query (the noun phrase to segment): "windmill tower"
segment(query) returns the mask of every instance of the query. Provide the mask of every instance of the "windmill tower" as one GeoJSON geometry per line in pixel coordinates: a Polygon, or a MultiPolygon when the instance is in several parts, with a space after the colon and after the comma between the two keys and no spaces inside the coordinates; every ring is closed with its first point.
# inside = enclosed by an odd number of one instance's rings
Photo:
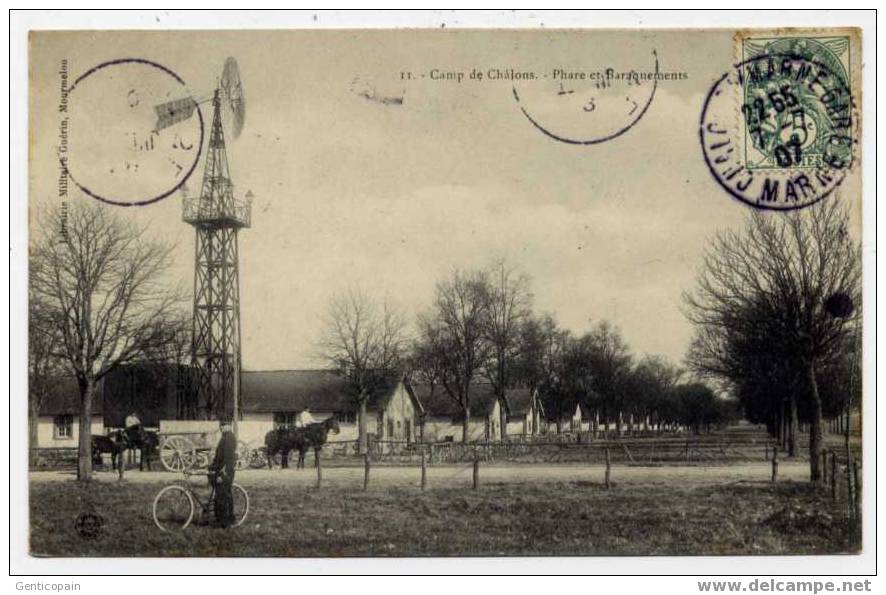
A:
{"type": "Polygon", "coordinates": [[[195,266],[191,356],[197,383],[196,406],[191,414],[197,418],[233,421],[235,434],[240,413],[240,376],[241,352],[238,233],[242,229],[250,227],[250,204],[234,198],[232,181],[226,153],[225,134],[221,115],[229,116],[232,136],[236,138],[242,129],[245,105],[237,65],[233,58],[227,58],[221,80],[212,97],[213,113],[200,195],[183,200],[183,220],[195,228],[195,266]]]}

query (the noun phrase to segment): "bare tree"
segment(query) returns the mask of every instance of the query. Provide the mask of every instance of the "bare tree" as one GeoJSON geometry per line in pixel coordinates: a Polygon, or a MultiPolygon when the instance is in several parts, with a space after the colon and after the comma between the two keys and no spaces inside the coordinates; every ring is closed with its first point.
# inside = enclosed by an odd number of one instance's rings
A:
{"type": "Polygon", "coordinates": [[[537,390],[551,374],[557,335],[566,332],[558,329],[556,321],[550,313],[539,316],[530,315],[520,324],[517,352],[511,366],[510,380],[514,385],[537,390]]]}
{"type": "MultiPolygon", "coordinates": [[[[496,395],[503,401],[506,389],[511,386],[511,370],[518,355],[522,325],[530,318],[532,297],[529,288],[529,278],[525,275],[519,274],[512,268],[508,267],[504,261],[498,261],[489,272],[490,283],[485,336],[489,346],[490,356],[485,365],[485,373],[491,384],[496,395]]],[[[507,436],[506,410],[502,409],[500,426],[502,440],[507,436]]]]}
{"type": "Polygon", "coordinates": [[[443,343],[442,331],[434,319],[427,316],[420,316],[418,322],[420,330],[420,335],[412,345],[407,365],[411,378],[419,383],[428,385],[432,397],[437,386],[442,387],[449,376],[449,370],[445,353],[446,347],[443,343]]]}
{"type": "Polygon", "coordinates": [[[57,209],[44,212],[36,229],[41,230],[31,249],[31,293],[45,304],[48,323],[59,339],[51,354],[62,358],[77,380],[80,396],[78,478],[86,482],[92,476],[91,435],[91,420],[96,388],[100,380],[119,365],[138,359],[164,341],[163,323],[181,298],[181,293],[165,285],[163,277],[169,266],[172,246],[149,239],[144,228],[122,219],[110,208],[88,203],[76,203],[66,210],[57,209]]]}
{"type": "Polygon", "coordinates": [[[40,412],[44,405],[58,376],[63,373],[62,362],[53,352],[55,346],[58,342],[58,335],[51,323],[46,306],[40,298],[32,293],[29,297],[28,352],[28,367],[29,459],[30,466],[36,465],[38,442],[38,423],[40,412]]]}
{"type": "Polygon", "coordinates": [[[649,416],[651,425],[661,434],[662,424],[669,417],[673,417],[673,410],[674,390],[682,374],[678,368],[661,356],[645,355],[637,363],[631,372],[631,383],[635,391],[635,409],[642,415],[649,416]]]}
{"type": "Polygon", "coordinates": [[[617,435],[621,433],[623,414],[628,406],[628,379],[631,371],[632,357],[619,328],[604,319],[587,334],[586,339],[589,344],[588,350],[592,380],[591,388],[600,400],[600,405],[608,419],[615,418],[617,435]]]}
{"type": "MultiPolygon", "coordinates": [[[[571,418],[577,406],[588,402],[588,398],[592,391],[594,377],[592,367],[592,343],[588,334],[577,337],[564,330],[557,330],[548,338],[548,352],[546,357],[550,371],[542,389],[547,398],[546,407],[555,416],[557,433],[562,433],[562,424],[565,418],[571,418]]],[[[580,431],[581,427],[571,429],[580,431]]]]}
{"type": "Polygon", "coordinates": [[[401,372],[405,352],[405,326],[402,314],[387,300],[379,304],[360,290],[352,289],[344,293],[334,296],[330,302],[323,335],[320,343],[321,357],[327,361],[333,369],[346,378],[353,391],[358,407],[359,450],[364,454],[367,449],[367,403],[372,394],[391,379],[392,375],[401,372]]]}
{"type": "Polygon", "coordinates": [[[488,358],[488,344],[486,340],[486,326],[488,319],[490,292],[488,274],[482,271],[455,271],[451,277],[437,284],[435,302],[432,313],[419,319],[421,339],[427,345],[427,352],[433,356],[440,374],[440,380],[450,398],[454,399],[463,413],[462,440],[468,442],[471,409],[470,388],[476,377],[482,370],[488,358]]]}
{"type": "MultiPolygon", "coordinates": [[[[847,318],[836,318],[827,311],[826,303],[833,295],[842,295],[857,307],[860,303],[861,259],[860,246],[849,238],[847,210],[833,199],[815,206],[785,214],[755,213],[750,216],[742,233],[733,231],[717,234],[708,249],[695,292],[684,295],[687,317],[705,332],[713,333],[728,344],[730,335],[742,325],[742,317],[749,312],[755,313],[757,332],[766,337],[766,354],[790,364],[805,388],[803,392],[810,411],[811,424],[810,447],[810,473],[812,481],[819,481],[822,475],[820,467],[822,442],[822,402],[817,379],[817,366],[832,359],[850,331],[847,318]]],[[[860,316],[860,308],[856,307],[853,316],[860,316]]]]}
{"type": "Polygon", "coordinates": [[[776,319],[768,304],[760,302],[721,312],[719,325],[698,326],[686,357],[686,363],[701,377],[719,381],[724,389],[738,396],[750,421],[765,424],[791,456],[797,456],[799,425],[797,393],[803,391],[803,376],[799,371],[797,356],[791,345],[781,342],[777,333],[772,335],[772,326],[776,319]]]}

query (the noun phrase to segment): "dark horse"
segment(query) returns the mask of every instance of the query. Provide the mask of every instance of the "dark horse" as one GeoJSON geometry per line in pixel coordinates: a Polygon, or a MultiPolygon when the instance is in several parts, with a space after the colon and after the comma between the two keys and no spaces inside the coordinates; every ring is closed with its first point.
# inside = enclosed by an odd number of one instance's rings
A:
{"type": "Polygon", "coordinates": [[[112,432],[109,436],[99,435],[91,436],[93,466],[97,467],[103,464],[102,459],[102,454],[111,454],[112,464],[112,469],[117,469],[118,463],[118,457],[121,456],[124,450],[124,445],[120,442],[116,432],[112,432]]]}
{"type": "Polygon", "coordinates": [[[152,470],[151,459],[157,455],[159,444],[159,439],[156,432],[147,431],[141,428],[135,428],[126,430],[118,430],[111,432],[106,436],[92,436],[93,463],[101,463],[101,454],[110,453],[112,457],[112,468],[116,469],[118,465],[117,460],[127,450],[131,449],[140,451],[139,471],[143,471],[146,463],[149,471],[152,470]]]}
{"type": "Polygon", "coordinates": [[[288,468],[289,453],[295,449],[299,454],[296,468],[304,468],[305,453],[309,448],[313,448],[315,453],[315,465],[318,458],[320,450],[327,440],[327,435],[331,431],[338,435],[340,431],[339,425],[333,416],[322,422],[310,424],[300,428],[281,428],[273,430],[267,433],[265,439],[266,452],[269,468],[273,468],[273,457],[279,452],[282,457],[281,464],[282,468],[288,468]]]}

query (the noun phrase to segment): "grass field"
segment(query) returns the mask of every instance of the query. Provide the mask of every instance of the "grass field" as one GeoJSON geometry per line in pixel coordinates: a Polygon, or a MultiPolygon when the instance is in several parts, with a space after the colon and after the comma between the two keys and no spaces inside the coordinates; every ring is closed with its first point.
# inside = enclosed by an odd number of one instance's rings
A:
{"type": "Polygon", "coordinates": [[[601,486],[602,468],[590,466],[529,467],[489,466],[482,470],[480,490],[472,490],[469,466],[435,467],[430,470],[431,489],[423,492],[417,487],[418,477],[413,469],[374,469],[369,491],[363,491],[360,469],[325,469],[323,487],[316,489],[314,471],[249,471],[238,474],[237,481],[249,490],[252,509],[244,526],[228,530],[196,525],[177,535],[160,532],[151,521],[150,505],[157,490],[176,479],[172,474],[131,472],[119,483],[107,472],[88,485],[79,485],[69,474],[57,472],[31,473],[31,552],[40,556],[345,556],[516,555],[627,555],[820,554],[852,551],[844,506],[832,503],[826,493],[805,483],[806,466],[786,463],[781,471],[785,480],[773,485],[766,480],[766,464],[718,467],[614,467],[614,487],[608,491],[601,486]],[[105,519],[103,530],[95,539],[83,539],[73,525],[79,513],[92,509],[105,519]]]}

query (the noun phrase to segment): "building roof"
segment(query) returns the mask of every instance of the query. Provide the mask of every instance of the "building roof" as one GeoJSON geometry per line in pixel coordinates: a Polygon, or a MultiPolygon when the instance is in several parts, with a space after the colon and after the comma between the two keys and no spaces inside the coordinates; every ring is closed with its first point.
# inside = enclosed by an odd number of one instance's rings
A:
{"type": "Polygon", "coordinates": [[[577,409],[579,410],[582,419],[587,419],[590,414],[590,410],[583,401],[577,398],[571,398],[559,401],[554,397],[550,395],[546,395],[541,393],[540,404],[544,407],[546,419],[553,421],[557,420],[558,408],[560,408],[561,420],[569,420],[574,417],[577,409]]]}
{"type": "MultiPolygon", "coordinates": [[[[409,387],[415,398],[423,407],[426,417],[445,418],[450,419],[454,422],[462,421],[464,415],[459,404],[447,392],[444,386],[439,384],[433,385],[426,383],[409,383],[409,387]]],[[[496,398],[491,383],[473,383],[470,387],[469,403],[470,407],[470,417],[475,418],[483,418],[492,413],[496,402],[496,398]]]]}
{"type": "Polygon", "coordinates": [[[143,424],[150,427],[158,427],[161,419],[175,418],[179,402],[192,399],[196,396],[193,368],[186,365],[166,363],[134,363],[118,367],[104,377],[101,382],[104,397],[102,401],[104,423],[110,427],[122,427],[127,416],[134,411],[143,424]]]}
{"type": "MultiPolygon", "coordinates": [[[[145,425],[158,425],[160,419],[178,419],[177,404],[179,393],[190,385],[187,366],[176,367],[162,364],[134,364],[117,368],[99,382],[92,409],[95,414],[103,414],[107,425],[115,427],[122,425],[126,415],[134,410],[145,425]]],[[[354,412],[357,405],[354,392],[345,379],[332,370],[280,370],[276,371],[241,371],[241,405],[244,413],[299,412],[307,409],[322,412],[354,412]]],[[[53,380],[50,392],[41,408],[41,415],[79,414],[80,400],[76,379],[71,375],[53,380]]],[[[386,408],[401,382],[398,375],[392,375],[383,381],[382,385],[370,395],[367,405],[368,411],[381,411],[386,408]]],[[[411,391],[407,392],[417,411],[422,412],[422,405],[411,391]]]]}
{"type": "MultiPolygon", "coordinates": [[[[534,390],[527,388],[518,388],[516,389],[508,389],[505,393],[505,397],[508,407],[509,415],[513,417],[521,417],[527,415],[531,409],[533,400],[535,399],[536,394],[534,390]]],[[[542,410],[540,400],[536,401],[542,410]]]]}
{"type": "MultiPolygon", "coordinates": [[[[174,416],[176,389],[184,390],[188,384],[189,367],[175,364],[138,363],[118,366],[98,381],[92,408],[94,414],[102,414],[106,425],[113,427],[123,426],[125,416],[134,411],[145,425],[156,426],[161,418],[174,416]]],[[[68,375],[54,378],[50,383],[50,391],[40,410],[40,415],[80,415],[80,395],[76,377],[68,375]]]]}
{"type": "MultiPolygon", "coordinates": [[[[331,370],[280,370],[276,371],[241,371],[242,410],[246,413],[285,411],[299,412],[304,410],[336,412],[354,411],[356,407],[356,394],[345,378],[331,370]]],[[[396,391],[399,381],[398,376],[390,376],[370,396],[366,408],[371,411],[380,411],[385,408],[396,391]]]]}
{"type": "MultiPolygon", "coordinates": [[[[52,378],[49,382],[49,391],[40,407],[40,416],[68,415],[80,415],[80,396],[79,389],[75,376],[59,376],[52,378]]],[[[102,387],[101,382],[97,388],[97,392],[92,404],[92,414],[102,414],[102,387]]]]}

